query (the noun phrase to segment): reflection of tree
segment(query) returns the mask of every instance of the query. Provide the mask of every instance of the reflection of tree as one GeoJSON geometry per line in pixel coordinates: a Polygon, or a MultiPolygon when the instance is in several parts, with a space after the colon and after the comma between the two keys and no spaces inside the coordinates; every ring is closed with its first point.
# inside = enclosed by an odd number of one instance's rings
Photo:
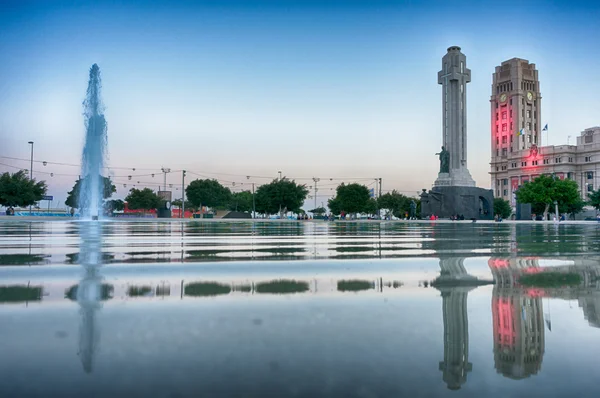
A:
{"type": "Polygon", "coordinates": [[[467,373],[472,370],[472,363],[469,362],[469,342],[468,329],[467,296],[471,288],[461,287],[454,287],[452,288],[442,287],[438,288],[442,294],[443,304],[444,342],[444,360],[439,363],[439,368],[443,373],[443,379],[449,389],[454,390],[460,389],[462,385],[466,383],[467,379],[467,373]]]}
{"type": "MultiPolygon", "coordinates": [[[[113,298],[114,286],[109,284],[100,284],[100,293],[99,300],[105,301],[113,298]]],[[[78,291],[81,285],[73,285],[65,291],[65,298],[76,301],[78,296],[78,291]]]]}
{"type": "Polygon", "coordinates": [[[150,294],[152,291],[152,287],[150,286],[129,286],[128,290],[127,291],[127,295],[130,297],[146,296],[150,294]]]}
{"type": "Polygon", "coordinates": [[[11,285],[12,286],[0,286],[0,303],[13,303],[33,301],[42,301],[43,288],[39,286],[11,285]]]}
{"type": "Polygon", "coordinates": [[[282,294],[295,293],[301,293],[309,290],[309,286],[307,282],[291,280],[276,280],[274,281],[264,282],[256,284],[255,291],[258,293],[282,294]]]}
{"type": "Polygon", "coordinates": [[[184,294],[187,296],[195,296],[199,297],[204,296],[213,296],[227,294],[231,293],[231,286],[222,284],[215,282],[196,282],[194,283],[186,284],[184,288],[184,294]]]}
{"type": "MultiPolygon", "coordinates": [[[[66,254],[67,260],[66,258],[66,263],[69,264],[84,264],[84,260],[82,259],[83,253],[68,253],[70,254],[66,254]]],[[[114,254],[108,253],[101,253],[101,262],[103,263],[107,263],[111,262],[114,258],[114,254]]]]}
{"type": "Polygon", "coordinates": [[[47,255],[31,254],[5,254],[0,256],[0,264],[13,266],[18,265],[33,265],[44,264],[46,259],[50,256],[47,255]]]}
{"type": "Polygon", "coordinates": [[[375,287],[373,282],[365,280],[341,280],[337,282],[337,290],[342,292],[347,291],[359,291],[373,289],[375,287]]]}

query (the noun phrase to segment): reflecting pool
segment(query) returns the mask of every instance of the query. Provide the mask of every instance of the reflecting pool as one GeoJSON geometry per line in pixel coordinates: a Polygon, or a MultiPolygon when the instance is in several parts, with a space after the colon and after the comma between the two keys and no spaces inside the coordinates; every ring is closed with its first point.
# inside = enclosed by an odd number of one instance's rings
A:
{"type": "Polygon", "coordinates": [[[600,229],[597,224],[410,223],[240,222],[184,222],[114,221],[101,223],[0,221],[0,397],[98,396],[191,397],[292,397],[491,396],[514,397],[597,396],[596,383],[600,374],[600,229]],[[521,275],[536,275],[549,270],[578,275],[576,285],[523,286],[521,275]],[[459,283],[437,283],[448,278],[459,283]]]}

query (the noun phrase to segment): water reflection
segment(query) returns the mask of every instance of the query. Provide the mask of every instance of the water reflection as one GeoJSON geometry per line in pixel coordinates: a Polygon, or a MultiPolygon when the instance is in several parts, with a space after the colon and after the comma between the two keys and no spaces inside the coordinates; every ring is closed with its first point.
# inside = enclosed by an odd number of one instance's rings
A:
{"type": "Polygon", "coordinates": [[[99,270],[102,263],[102,227],[100,222],[96,221],[82,222],[80,229],[81,242],[79,260],[85,271],[83,277],[77,286],[69,290],[76,298],[80,308],[79,348],[78,353],[85,373],[91,373],[93,369],[94,355],[97,350],[100,338],[97,322],[97,314],[102,305],[101,301],[109,298],[113,290],[112,286],[103,283],[99,270]]]}
{"type": "Polygon", "coordinates": [[[444,360],[439,363],[439,368],[443,373],[443,380],[449,389],[454,390],[460,389],[462,385],[466,383],[467,379],[467,373],[472,371],[473,364],[469,362],[469,339],[467,303],[467,298],[469,291],[473,289],[468,287],[456,287],[450,288],[442,287],[437,289],[441,292],[442,299],[444,334],[444,360]]]}
{"type": "Polygon", "coordinates": [[[43,286],[17,285],[9,285],[7,286],[0,286],[0,303],[18,303],[36,301],[41,301],[43,294],[43,286]]]}

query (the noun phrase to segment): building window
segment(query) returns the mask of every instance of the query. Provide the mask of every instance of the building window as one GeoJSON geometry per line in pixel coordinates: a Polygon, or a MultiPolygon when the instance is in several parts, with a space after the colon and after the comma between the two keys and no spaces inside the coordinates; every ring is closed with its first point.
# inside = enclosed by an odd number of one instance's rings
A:
{"type": "Polygon", "coordinates": [[[532,165],[535,165],[533,166],[538,165],[538,161],[536,160],[534,161],[532,161],[532,165]]]}
{"type": "Polygon", "coordinates": [[[497,190],[496,195],[498,198],[500,196],[499,192],[501,191],[497,190]]]}
{"type": "Polygon", "coordinates": [[[589,192],[593,192],[593,184],[589,183],[588,185],[587,183],[587,191],[589,192]]]}
{"type": "Polygon", "coordinates": [[[502,156],[507,156],[507,148],[502,148],[502,156]]]}
{"type": "Polygon", "coordinates": [[[497,180],[497,186],[500,186],[501,183],[500,180],[497,180]]]}
{"type": "Polygon", "coordinates": [[[499,139],[497,136],[496,141],[496,145],[499,145],[499,139]]]}
{"type": "Polygon", "coordinates": [[[461,69],[461,73],[464,73],[464,64],[462,60],[460,64],[461,69]]]}
{"type": "Polygon", "coordinates": [[[527,162],[521,162],[521,166],[524,167],[528,166],[527,165],[527,162]]]}
{"type": "Polygon", "coordinates": [[[505,120],[507,119],[507,113],[508,112],[504,111],[502,113],[502,119],[505,120]]]}
{"type": "Polygon", "coordinates": [[[572,172],[568,172],[567,175],[567,179],[571,180],[572,178],[573,180],[573,174],[572,172]]]}
{"type": "Polygon", "coordinates": [[[499,156],[499,151],[497,148],[496,152],[496,156],[499,156]]]}
{"type": "Polygon", "coordinates": [[[496,129],[496,133],[500,132],[499,131],[499,127],[497,124],[496,129]]]}
{"type": "Polygon", "coordinates": [[[518,163],[515,162],[511,163],[511,167],[514,168],[518,167],[517,166],[517,164],[518,163]]]}
{"type": "Polygon", "coordinates": [[[549,159],[543,159],[543,164],[549,164],[549,159]]]}
{"type": "Polygon", "coordinates": [[[555,163],[561,163],[561,161],[562,163],[561,158],[555,158],[555,163]]]}
{"type": "Polygon", "coordinates": [[[531,135],[527,135],[528,141],[528,143],[531,143],[532,142],[531,137],[531,135]]]}
{"type": "Polygon", "coordinates": [[[531,111],[529,110],[526,111],[526,116],[527,118],[531,118],[531,111]]]}
{"type": "Polygon", "coordinates": [[[507,138],[508,137],[504,136],[502,138],[502,143],[505,144],[507,143],[507,138]]]}
{"type": "Polygon", "coordinates": [[[592,158],[591,156],[586,156],[585,158],[585,162],[591,162],[592,158]]]}
{"type": "Polygon", "coordinates": [[[496,167],[496,171],[499,171],[499,169],[500,168],[496,167]]]}
{"type": "Polygon", "coordinates": [[[568,160],[568,162],[573,162],[573,158],[571,157],[569,157],[568,160]]]}
{"type": "Polygon", "coordinates": [[[592,171],[588,171],[587,174],[587,178],[588,180],[592,180],[593,178],[593,173],[592,171]]]}
{"type": "Polygon", "coordinates": [[[507,131],[507,124],[502,124],[502,131],[505,132],[507,131]]]}
{"type": "Polygon", "coordinates": [[[513,122],[511,122],[510,125],[510,130],[513,131],[513,122]]]}
{"type": "Polygon", "coordinates": [[[531,123],[527,122],[527,130],[530,131],[531,131],[531,123]]]}
{"type": "Polygon", "coordinates": [[[593,141],[593,136],[591,135],[586,135],[585,138],[585,143],[592,143],[593,141]]]}
{"type": "Polygon", "coordinates": [[[513,141],[513,137],[511,134],[510,139],[511,144],[513,141]]]}
{"type": "Polygon", "coordinates": [[[508,194],[508,192],[505,188],[503,191],[503,196],[507,196],[508,194]]]}
{"type": "Polygon", "coordinates": [[[499,115],[500,114],[496,113],[496,118],[497,122],[499,119],[499,115]]]}
{"type": "Polygon", "coordinates": [[[508,179],[503,179],[503,184],[504,186],[508,185],[508,179]]]}
{"type": "Polygon", "coordinates": [[[537,135],[534,135],[534,143],[537,144],[537,135]]]}

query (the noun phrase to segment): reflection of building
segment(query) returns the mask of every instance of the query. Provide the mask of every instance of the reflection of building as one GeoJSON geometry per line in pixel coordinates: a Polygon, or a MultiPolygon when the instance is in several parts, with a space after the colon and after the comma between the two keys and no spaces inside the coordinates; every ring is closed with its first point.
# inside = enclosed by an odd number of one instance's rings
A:
{"type": "Polygon", "coordinates": [[[526,378],[540,370],[544,351],[544,323],[542,303],[542,299],[525,296],[521,291],[508,288],[495,287],[492,300],[494,355],[496,371],[504,376],[516,379],[526,378]]]}
{"type": "Polygon", "coordinates": [[[449,389],[456,390],[466,383],[467,375],[472,369],[472,365],[468,360],[469,349],[468,332],[467,298],[470,288],[440,288],[443,300],[444,345],[444,360],[439,363],[439,368],[443,373],[443,379],[449,389]]]}
{"type": "Polygon", "coordinates": [[[584,317],[588,321],[589,325],[600,329],[600,295],[596,292],[593,294],[578,298],[578,302],[579,306],[583,309],[584,317]]]}

